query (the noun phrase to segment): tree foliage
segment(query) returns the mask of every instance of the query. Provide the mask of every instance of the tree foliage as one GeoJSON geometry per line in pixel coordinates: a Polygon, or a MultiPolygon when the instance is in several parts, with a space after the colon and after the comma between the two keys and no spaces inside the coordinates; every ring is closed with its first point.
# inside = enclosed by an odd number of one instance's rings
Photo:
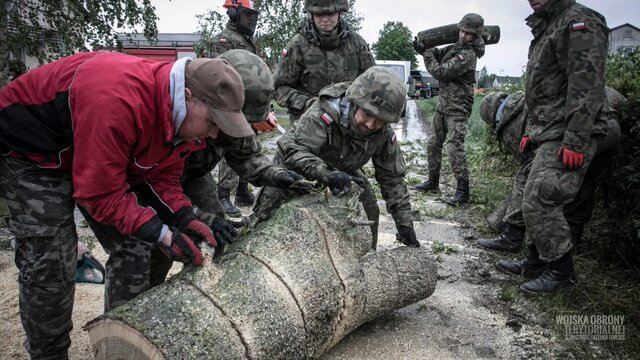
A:
{"type": "Polygon", "coordinates": [[[391,21],[386,23],[380,31],[378,41],[372,45],[372,50],[374,51],[376,59],[381,60],[398,60],[411,61],[411,69],[417,69],[417,62],[415,52],[412,45],[412,32],[401,22],[395,22],[391,21]]]}
{"type": "MultiPolygon", "coordinates": [[[[281,51],[285,48],[287,43],[296,33],[300,25],[307,15],[303,10],[305,0],[253,0],[253,6],[260,13],[255,36],[255,42],[261,54],[270,66],[275,65],[279,59],[281,51]]],[[[210,10],[203,14],[197,15],[198,23],[198,33],[202,33],[202,39],[195,47],[200,50],[206,48],[213,37],[223,29],[228,19],[227,15],[214,10],[210,10]]],[[[350,11],[342,14],[354,32],[361,28],[362,17],[355,11],[355,0],[349,0],[350,11]]]]}
{"type": "Polygon", "coordinates": [[[28,55],[37,58],[42,62],[49,61],[84,50],[105,46],[112,47],[118,46],[115,29],[134,29],[141,25],[146,38],[155,38],[157,34],[157,15],[149,0],[4,0],[0,8],[0,70],[4,73],[6,60],[10,51],[21,49],[28,55]]]}

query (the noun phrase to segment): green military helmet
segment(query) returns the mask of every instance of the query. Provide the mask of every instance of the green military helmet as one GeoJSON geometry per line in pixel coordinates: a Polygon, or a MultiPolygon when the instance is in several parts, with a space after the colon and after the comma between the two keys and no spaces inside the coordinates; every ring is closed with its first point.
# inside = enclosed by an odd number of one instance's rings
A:
{"type": "Polygon", "coordinates": [[[373,66],[357,77],[349,87],[346,92],[347,98],[364,110],[367,114],[387,123],[393,123],[398,122],[405,104],[405,100],[406,88],[404,83],[396,73],[387,67],[379,66],[373,66]]]}
{"type": "Polygon", "coordinates": [[[304,10],[309,13],[314,14],[331,14],[346,11],[348,11],[348,0],[305,0],[304,10]]]}
{"type": "Polygon", "coordinates": [[[273,76],[267,64],[258,56],[246,50],[238,49],[233,49],[223,53],[219,57],[228,61],[241,76],[245,89],[245,102],[242,111],[248,121],[252,123],[264,121],[267,117],[270,110],[270,103],[275,89],[273,76]]]}
{"type": "Polygon", "coordinates": [[[498,109],[508,94],[503,92],[495,92],[485,96],[482,101],[480,107],[480,115],[483,120],[486,123],[492,127],[490,128],[495,128],[496,122],[496,116],[498,109]]]}
{"type": "Polygon", "coordinates": [[[461,19],[457,26],[458,29],[463,31],[469,33],[476,35],[481,36],[484,31],[484,19],[479,14],[473,13],[468,13],[461,19]]]}

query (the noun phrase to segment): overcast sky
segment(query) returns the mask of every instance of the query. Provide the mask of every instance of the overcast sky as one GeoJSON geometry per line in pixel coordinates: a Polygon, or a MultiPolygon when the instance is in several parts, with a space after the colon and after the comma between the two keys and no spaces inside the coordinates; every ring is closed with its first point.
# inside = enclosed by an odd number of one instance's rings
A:
{"type": "MultiPolygon", "coordinates": [[[[364,18],[360,33],[369,44],[376,42],[383,25],[389,21],[400,21],[414,33],[427,29],[458,22],[463,15],[469,12],[476,12],[483,16],[487,25],[499,25],[501,29],[501,38],[498,44],[486,46],[486,55],[478,61],[478,71],[485,65],[489,72],[499,75],[520,76],[527,61],[527,51],[531,38],[531,33],[523,20],[532,12],[527,0],[421,0],[407,1],[357,0],[356,9],[364,18]]],[[[190,33],[196,31],[195,15],[203,13],[209,8],[222,12],[224,0],[151,0],[160,18],[158,26],[160,32],[181,32],[190,33]]],[[[583,0],[579,2],[594,9],[604,15],[610,28],[626,23],[640,27],[640,0],[583,0]]]]}

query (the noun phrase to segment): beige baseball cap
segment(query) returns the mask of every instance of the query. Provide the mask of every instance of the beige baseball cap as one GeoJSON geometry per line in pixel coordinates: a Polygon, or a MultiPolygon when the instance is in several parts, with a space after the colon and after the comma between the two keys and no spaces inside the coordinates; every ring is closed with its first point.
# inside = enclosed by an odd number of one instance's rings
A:
{"type": "Polygon", "coordinates": [[[186,65],[186,86],[194,96],[207,104],[213,119],[222,132],[232,137],[245,137],[254,135],[253,131],[242,112],[244,101],[244,88],[242,79],[235,69],[224,59],[197,58],[186,65]]]}

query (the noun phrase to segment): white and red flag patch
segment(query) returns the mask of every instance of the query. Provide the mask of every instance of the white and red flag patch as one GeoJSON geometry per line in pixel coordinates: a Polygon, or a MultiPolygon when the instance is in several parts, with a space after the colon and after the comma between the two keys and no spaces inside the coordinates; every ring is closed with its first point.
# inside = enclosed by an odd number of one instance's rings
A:
{"type": "Polygon", "coordinates": [[[321,119],[328,125],[329,125],[334,121],[332,117],[327,113],[323,113],[325,114],[321,115],[321,119]]]}
{"type": "Polygon", "coordinates": [[[281,52],[282,57],[286,57],[288,55],[288,51],[287,49],[283,49],[281,52]]]}
{"type": "Polygon", "coordinates": [[[220,38],[219,41],[219,43],[226,43],[227,41],[227,39],[225,38],[220,38]]]}
{"type": "Polygon", "coordinates": [[[571,30],[573,31],[577,31],[586,29],[586,24],[583,22],[578,22],[571,25],[571,30]]]}

